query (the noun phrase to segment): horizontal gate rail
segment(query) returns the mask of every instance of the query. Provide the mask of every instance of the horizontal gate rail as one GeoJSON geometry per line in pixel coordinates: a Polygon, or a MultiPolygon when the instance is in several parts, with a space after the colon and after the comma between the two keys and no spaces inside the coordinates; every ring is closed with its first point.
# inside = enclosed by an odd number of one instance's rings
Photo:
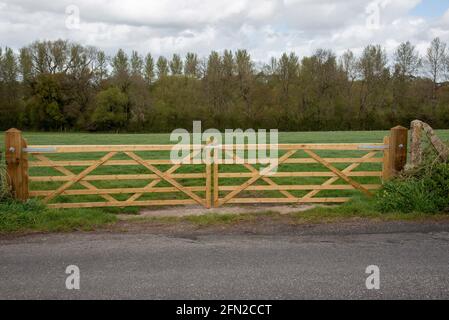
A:
{"type": "MultiPolygon", "coordinates": [[[[134,180],[141,180],[156,179],[159,177],[155,174],[140,174],[108,175],[91,175],[87,176],[82,180],[87,181],[111,181],[134,180]]],[[[30,181],[41,182],[49,182],[53,181],[55,182],[64,181],[68,181],[72,179],[76,175],[70,175],[66,176],[29,176],[30,181]]],[[[168,176],[174,179],[197,179],[206,178],[206,173],[193,173],[177,174],[173,173],[168,176]]]]}
{"type": "MultiPolygon", "coordinates": [[[[337,174],[330,172],[326,172],[278,172],[274,173],[269,177],[278,177],[276,178],[283,177],[337,177],[337,174]]],[[[382,171],[361,171],[359,172],[351,172],[347,174],[347,176],[354,177],[382,177],[382,171]]],[[[219,173],[218,176],[220,178],[240,178],[251,177],[254,175],[251,173],[243,172],[235,172],[231,173],[227,172],[225,173],[219,173]]]]}
{"type": "MultiPolygon", "coordinates": [[[[48,153],[46,150],[52,150],[52,153],[86,153],[109,152],[126,152],[149,151],[171,151],[174,145],[50,145],[40,145],[36,146],[27,146],[31,150],[36,149],[31,154],[48,153]],[[40,151],[41,149],[45,151],[40,151]]],[[[278,144],[278,150],[344,150],[348,151],[355,150],[366,150],[368,147],[370,151],[381,151],[385,149],[385,145],[382,143],[372,143],[368,144],[354,143],[337,143],[333,144],[278,144]]],[[[265,148],[269,150],[270,146],[266,144],[248,145],[234,144],[236,145],[220,145],[219,148],[232,151],[238,149],[252,150],[265,148]]],[[[204,149],[205,145],[189,145],[192,151],[204,149]]]]}
{"type": "MultiPolygon", "coordinates": [[[[29,161],[29,167],[39,167],[62,166],[89,166],[94,164],[96,162],[93,160],[67,161],[48,160],[50,161],[29,161]]],[[[331,163],[381,163],[383,159],[379,158],[366,159],[356,158],[324,158],[325,161],[331,163]]],[[[130,166],[135,165],[135,161],[129,160],[108,160],[102,166],[130,166]]],[[[288,164],[305,164],[320,163],[316,160],[311,158],[297,158],[293,159],[288,159],[283,163],[288,164]]],[[[145,164],[158,165],[168,165],[172,164],[171,160],[144,160],[145,164]]],[[[219,161],[218,164],[223,163],[223,161],[219,161]]]]}

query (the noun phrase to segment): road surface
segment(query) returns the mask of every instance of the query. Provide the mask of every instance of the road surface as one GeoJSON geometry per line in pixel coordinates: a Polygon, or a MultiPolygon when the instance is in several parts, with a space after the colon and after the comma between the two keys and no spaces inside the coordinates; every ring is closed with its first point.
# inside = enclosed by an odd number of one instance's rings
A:
{"type": "Polygon", "coordinates": [[[209,232],[197,234],[156,234],[144,231],[125,233],[110,232],[37,235],[0,240],[0,299],[322,299],[428,299],[449,299],[449,223],[440,223],[383,223],[348,227],[344,225],[305,226],[279,234],[253,234],[209,232]],[[71,264],[80,268],[80,290],[66,290],[66,268],[71,264]],[[368,276],[365,272],[368,265],[377,265],[380,270],[380,290],[367,290],[365,283],[368,276]]]}

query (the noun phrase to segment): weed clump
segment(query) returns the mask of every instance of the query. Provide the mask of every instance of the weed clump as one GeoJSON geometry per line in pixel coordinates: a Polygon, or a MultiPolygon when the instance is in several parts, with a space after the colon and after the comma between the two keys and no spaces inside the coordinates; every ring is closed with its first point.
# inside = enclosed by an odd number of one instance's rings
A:
{"type": "Polygon", "coordinates": [[[421,165],[415,168],[407,170],[400,176],[384,184],[382,188],[377,195],[376,202],[378,209],[382,212],[401,212],[405,213],[416,212],[421,212],[431,214],[443,212],[449,212],[449,163],[441,162],[435,154],[427,150],[425,155],[425,159],[421,165]]]}
{"type": "MultiPolygon", "coordinates": [[[[5,165],[4,165],[2,161],[0,164],[0,202],[4,202],[10,200],[11,198],[11,194],[7,179],[7,173],[5,165]]],[[[1,160],[1,156],[0,155],[0,160],[1,160]]]]}

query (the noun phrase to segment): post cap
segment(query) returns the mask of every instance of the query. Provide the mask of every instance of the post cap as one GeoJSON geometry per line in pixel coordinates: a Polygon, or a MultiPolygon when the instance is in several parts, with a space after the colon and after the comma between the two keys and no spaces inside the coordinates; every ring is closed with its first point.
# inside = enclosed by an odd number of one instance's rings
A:
{"type": "Polygon", "coordinates": [[[408,129],[400,125],[397,126],[391,129],[392,130],[408,130],[408,129]]]}
{"type": "Polygon", "coordinates": [[[6,133],[21,133],[21,131],[15,128],[12,128],[8,130],[7,129],[6,133]]]}

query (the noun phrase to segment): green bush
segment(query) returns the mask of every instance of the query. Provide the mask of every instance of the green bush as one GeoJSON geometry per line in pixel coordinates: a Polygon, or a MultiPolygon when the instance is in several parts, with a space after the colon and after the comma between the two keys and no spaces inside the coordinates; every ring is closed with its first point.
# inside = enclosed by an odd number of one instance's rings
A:
{"type": "Polygon", "coordinates": [[[449,210],[449,164],[439,164],[431,169],[431,174],[424,177],[423,180],[426,187],[429,190],[435,195],[435,199],[437,202],[438,208],[442,210],[449,210]]]}
{"type": "Polygon", "coordinates": [[[433,165],[425,164],[420,170],[416,170],[411,174],[407,174],[384,184],[383,188],[378,192],[376,204],[381,212],[403,212],[407,213],[412,212],[435,213],[449,211],[449,164],[445,163],[438,163],[433,165]]]}

